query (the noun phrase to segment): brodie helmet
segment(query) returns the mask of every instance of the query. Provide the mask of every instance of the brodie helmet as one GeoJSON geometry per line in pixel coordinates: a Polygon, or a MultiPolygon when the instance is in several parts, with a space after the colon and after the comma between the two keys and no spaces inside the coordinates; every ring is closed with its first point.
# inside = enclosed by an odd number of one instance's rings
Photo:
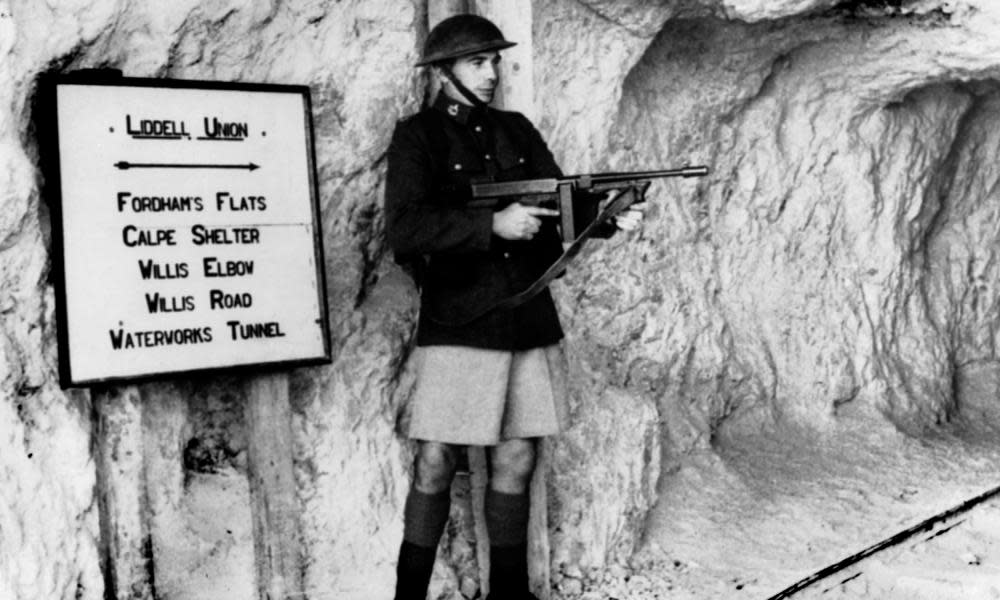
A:
{"type": "Polygon", "coordinates": [[[517,45],[505,39],[499,28],[486,18],[470,14],[462,14],[450,17],[437,24],[429,33],[425,43],[421,59],[416,66],[424,66],[481,52],[500,50],[517,45]]]}

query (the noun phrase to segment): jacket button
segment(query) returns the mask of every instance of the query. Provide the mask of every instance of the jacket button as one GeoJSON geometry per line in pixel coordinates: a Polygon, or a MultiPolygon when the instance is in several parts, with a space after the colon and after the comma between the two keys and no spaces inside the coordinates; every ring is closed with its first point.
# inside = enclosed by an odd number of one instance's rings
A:
{"type": "Polygon", "coordinates": [[[456,170],[457,171],[462,169],[462,165],[457,163],[454,166],[454,170],[456,170]]]}

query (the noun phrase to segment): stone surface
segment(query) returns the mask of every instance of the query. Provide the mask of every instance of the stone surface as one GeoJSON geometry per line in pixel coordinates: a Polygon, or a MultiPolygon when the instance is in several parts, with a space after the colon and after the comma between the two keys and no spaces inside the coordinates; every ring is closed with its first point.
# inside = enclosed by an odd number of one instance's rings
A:
{"type": "MultiPolygon", "coordinates": [[[[793,573],[778,563],[803,555],[818,565],[900,514],[913,515],[940,504],[927,489],[969,492],[991,475],[988,424],[996,419],[998,288],[997,150],[1000,145],[1000,9],[992,0],[834,1],[682,0],[657,2],[557,0],[533,5],[537,122],[567,172],[708,164],[713,172],[705,180],[655,183],[642,232],[591,245],[554,289],[564,320],[576,426],[551,443],[548,468],[553,583],[560,598],[692,598],[772,591],[793,573]],[[800,518],[800,531],[768,534],[784,514],[800,518]],[[875,457],[900,469],[890,482],[878,478],[875,457]],[[841,512],[857,522],[828,520],[841,512]]],[[[110,0],[0,2],[0,243],[0,597],[27,600],[103,598],[91,394],[58,389],[50,223],[33,113],[39,74],[106,65],[136,76],[306,83],[312,87],[334,364],[290,373],[298,493],[303,508],[304,590],[312,599],[390,596],[412,448],[400,434],[413,378],[409,363],[417,292],[385,253],[380,205],[385,149],[394,120],[419,108],[423,79],[412,66],[425,33],[426,4],[399,1],[130,3],[110,0]]],[[[232,376],[141,385],[143,435],[128,466],[145,495],[156,592],[166,597],[245,600],[253,591],[242,382],[232,376]]],[[[478,590],[467,514],[458,502],[432,590],[439,598],[466,599],[478,590]]]]}
{"type": "MultiPolygon", "coordinates": [[[[955,318],[954,302],[941,295],[962,296],[970,283],[934,264],[953,260],[951,246],[990,248],[996,239],[990,227],[962,225],[988,218],[992,170],[967,154],[990,147],[978,120],[991,113],[992,85],[967,85],[968,80],[988,80],[997,68],[982,56],[998,52],[992,35],[957,34],[961,21],[936,15],[912,22],[879,24],[878,36],[835,19],[802,25],[715,25],[691,22],[668,26],[635,71],[619,117],[620,144],[631,144],[636,156],[668,156],[712,165],[713,173],[705,184],[666,186],[660,214],[646,229],[638,247],[586,287],[595,297],[621,288],[622,274],[641,269],[647,277],[635,302],[639,344],[628,345],[624,365],[636,360],[644,379],[654,378],[648,362],[679,363],[694,351],[694,370],[703,369],[726,381],[742,407],[723,403],[718,412],[753,412],[755,401],[766,400],[768,414],[781,414],[819,425],[841,404],[869,391],[896,421],[934,422],[952,403],[950,354],[959,347],[978,355],[993,351],[953,340],[944,318],[955,318]],[[914,65],[958,63],[966,52],[981,72],[918,72],[914,65]],[[733,51],[698,60],[684,50],[725,38],[733,51]],[[688,303],[695,305],[694,320],[711,315],[710,323],[688,325],[671,312],[688,303]],[[961,174],[964,168],[975,169],[980,186],[961,174]],[[961,181],[960,197],[951,201],[952,180],[961,181]],[[673,87],[682,79],[689,82],[682,91],[673,87]]],[[[601,340],[603,346],[616,347],[618,340],[601,340]]],[[[594,332],[607,337],[607,327],[594,332]]]]}
{"type": "MultiPolygon", "coordinates": [[[[906,10],[857,2],[811,19],[747,24],[700,18],[669,21],[626,79],[607,152],[614,171],[708,163],[713,173],[706,181],[655,184],[647,225],[639,239],[628,245],[614,241],[591,251],[586,266],[563,279],[560,296],[580,358],[632,393],[657,402],[663,427],[662,496],[645,530],[646,539],[672,539],[671,552],[705,537],[717,539],[715,562],[735,569],[752,546],[729,539],[725,528],[697,527],[695,513],[721,524],[767,513],[772,502],[736,508],[731,501],[762,484],[723,459],[731,439],[747,439],[771,430],[790,447],[808,443],[809,435],[847,435],[855,425],[843,413],[859,403],[869,418],[914,434],[932,431],[983,405],[964,398],[966,352],[974,364],[994,363],[995,302],[983,300],[995,284],[994,168],[971,156],[996,149],[988,119],[994,107],[997,55],[994,7],[915,2],[906,10]]],[[[739,450],[768,466],[754,473],[788,493],[780,472],[790,457],[770,458],[763,442],[744,441],[739,450]]],[[[837,543],[815,516],[802,519],[801,529],[836,548],[837,543]]],[[[838,456],[860,480],[869,458],[842,451],[838,456]]],[[[760,552],[773,533],[754,529],[760,552]]],[[[587,533],[563,529],[564,538],[588,539],[587,533]]],[[[768,569],[780,569],[777,548],[768,569]]],[[[925,486],[948,489],[924,475],[925,486]]],[[[904,442],[889,436],[882,442],[891,446],[904,442]]],[[[871,515],[882,510],[872,496],[871,515]]]]}

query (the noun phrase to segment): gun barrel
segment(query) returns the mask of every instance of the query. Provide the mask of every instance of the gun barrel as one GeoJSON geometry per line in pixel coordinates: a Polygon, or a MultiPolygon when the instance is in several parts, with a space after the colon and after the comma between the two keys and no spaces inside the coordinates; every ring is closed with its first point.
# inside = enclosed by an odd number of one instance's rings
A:
{"type": "MultiPolygon", "coordinates": [[[[628,172],[595,174],[590,176],[591,181],[597,183],[611,183],[621,181],[626,181],[644,179],[651,179],[671,177],[694,177],[707,175],[709,171],[708,167],[703,165],[699,165],[673,169],[646,171],[628,172]]],[[[588,176],[575,176],[579,179],[588,176]]]]}

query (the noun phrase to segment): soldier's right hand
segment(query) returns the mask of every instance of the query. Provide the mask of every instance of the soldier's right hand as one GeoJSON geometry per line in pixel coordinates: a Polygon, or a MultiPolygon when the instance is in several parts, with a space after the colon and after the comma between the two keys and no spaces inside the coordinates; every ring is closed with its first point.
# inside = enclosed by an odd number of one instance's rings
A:
{"type": "Polygon", "coordinates": [[[531,240],[537,233],[541,225],[540,217],[547,216],[558,216],[559,212],[553,209],[531,206],[527,206],[517,203],[513,203],[493,214],[493,232],[500,237],[509,240],[531,240]]]}

